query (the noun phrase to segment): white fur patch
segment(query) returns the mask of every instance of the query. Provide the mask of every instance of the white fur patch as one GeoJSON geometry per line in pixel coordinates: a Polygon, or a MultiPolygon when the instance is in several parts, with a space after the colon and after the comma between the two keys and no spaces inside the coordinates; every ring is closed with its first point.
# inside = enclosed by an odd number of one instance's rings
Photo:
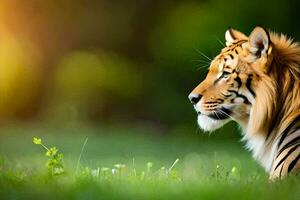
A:
{"type": "Polygon", "coordinates": [[[243,139],[242,140],[246,141],[246,148],[250,150],[251,151],[254,158],[264,167],[267,172],[270,172],[273,162],[274,158],[276,154],[276,144],[273,144],[271,150],[267,145],[266,147],[265,139],[259,134],[254,135],[256,136],[250,136],[244,135],[243,139]]]}
{"type": "Polygon", "coordinates": [[[228,29],[225,33],[226,46],[227,46],[231,45],[234,41],[234,39],[231,34],[229,30],[228,29]]]}
{"type": "Polygon", "coordinates": [[[229,121],[230,121],[230,119],[218,120],[213,119],[205,115],[201,114],[199,114],[197,120],[198,123],[201,129],[203,129],[205,131],[213,131],[221,127],[229,121]]]}

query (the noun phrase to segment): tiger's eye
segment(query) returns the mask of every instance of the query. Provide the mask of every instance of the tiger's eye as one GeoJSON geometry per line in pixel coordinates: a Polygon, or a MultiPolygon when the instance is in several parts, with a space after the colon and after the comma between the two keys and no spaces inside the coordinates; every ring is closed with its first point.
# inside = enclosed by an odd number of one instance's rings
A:
{"type": "Polygon", "coordinates": [[[231,74],[229,72],[225,71],[224,70],[221,76],[222,78],[226,78],[231,74]]]}

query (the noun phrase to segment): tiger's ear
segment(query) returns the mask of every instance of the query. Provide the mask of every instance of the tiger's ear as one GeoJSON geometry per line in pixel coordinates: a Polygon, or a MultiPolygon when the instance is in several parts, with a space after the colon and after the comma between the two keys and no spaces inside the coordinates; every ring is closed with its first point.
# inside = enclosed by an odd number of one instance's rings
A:
{"type": "Polygon", "coordinates": [[[250,51],[257,57],[263,57],[270,53],[271,48],[269,51],[270,45],[270,38],[269,34],[267,30],[259,26],[257,26],[251,33],[249,37],[250,51]]]}
{"type": "Polygon", "coordinates": [[[245,34],[241,33],[241,32],[231,28],[230,28],[225,32],[226,46],[228,46],[234,42],[236,40],[247,40],[248,38],[245,34]]]}

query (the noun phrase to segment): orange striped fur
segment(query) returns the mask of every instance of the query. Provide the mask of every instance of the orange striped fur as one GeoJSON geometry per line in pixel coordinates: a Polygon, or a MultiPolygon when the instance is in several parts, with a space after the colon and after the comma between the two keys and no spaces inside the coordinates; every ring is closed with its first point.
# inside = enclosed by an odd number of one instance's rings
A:
{"type": "Polygon", "coordinates": [[[254,157],[266,170],[270,175],[271,179],[288,175],[299,173],[300,169],[300,54],[300,47],[298,43],[293,41],[282,34],[277,34],[269,31],[261,27],[256,27],[249,36],[233,29],[227,30],[225,35],[226,41],[226,46],[222,50],[211,62],[207,76],[190,94],[189,98],[198,114],[198,123],[201,128],[206,131],[211,131],[219,128],[231,120],[238,122],[243,130],[243,139],[246,143],[246,147],[252,152],[254,157]]]}

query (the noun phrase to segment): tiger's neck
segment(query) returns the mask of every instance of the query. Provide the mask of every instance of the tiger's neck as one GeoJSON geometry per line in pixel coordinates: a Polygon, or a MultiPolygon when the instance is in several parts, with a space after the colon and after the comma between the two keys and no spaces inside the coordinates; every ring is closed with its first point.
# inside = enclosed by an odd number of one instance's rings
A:
{"type": "Polygon", "coordinates": [[[242,140],[246,142],[246,148],[251,151],[253,156],[264,168],[268,172],[272,172],[272,167],[276,158],[280,152],[280,150],[286,148],[283,144],[296,144],[300,143],[300,113],[296,112],[292,114],[288,119],[282,119],[279,123],[279,127],[285,127],[283,128],[274,128],[272,132],[260,133],[255,133],[247,132],[248,130],[246,121],[240,121],[239,123],[243,130],[243,138],[242,140]],[[291,142],[295,140],[294,143],[291,142]]]}
{"type": "Polygon", "coordinates": [[[267,141],[266,138],[266,133],[253,133],[249,132],[248,125],[248,121],[245,117],[244,119],[237,120],[243,131],[242,130],[243,139],[241,140],[245,142],[245,147],[251,152],[254,159],[258,161],[263,167],[265,171],[270,172],[274,158],[275,158],[277,149],[276,147],[275,140],[273,141],[267,141]]]}
{"type": "Polygon", "coordinates": [[[264,139],[263,134],[250,134],[244,133],[244,135],[241,141],[245,141],[246,145],[245,145],[248,150],[252,152],[253,157],[262,165],[268,173],[271,169],[273,161],[276,155],[276,150],[277,150],[275,142],[271,144],[266,142],[265,137],[264,139]]]}

